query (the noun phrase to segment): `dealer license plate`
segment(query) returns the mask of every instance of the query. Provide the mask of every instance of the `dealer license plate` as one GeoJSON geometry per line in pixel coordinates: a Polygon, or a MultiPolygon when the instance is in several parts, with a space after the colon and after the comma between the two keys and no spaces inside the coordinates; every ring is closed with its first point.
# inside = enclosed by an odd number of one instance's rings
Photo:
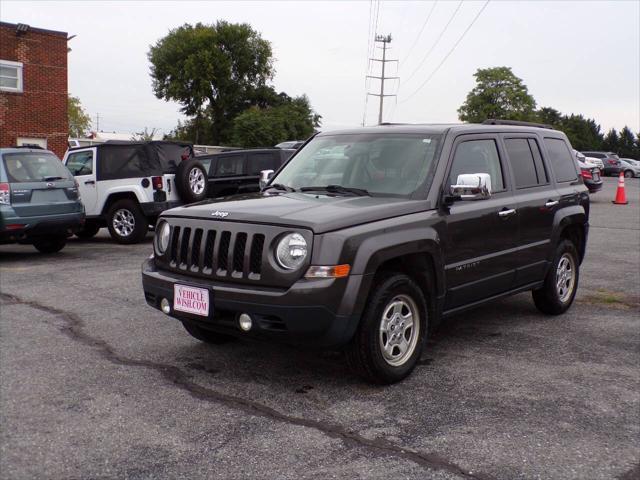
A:
{"type": "Polygon", "coordinates": [[[174,287],[174,310],[202,316],[209,316],[209,291],[205,289],[175,284],[174,287]]]}

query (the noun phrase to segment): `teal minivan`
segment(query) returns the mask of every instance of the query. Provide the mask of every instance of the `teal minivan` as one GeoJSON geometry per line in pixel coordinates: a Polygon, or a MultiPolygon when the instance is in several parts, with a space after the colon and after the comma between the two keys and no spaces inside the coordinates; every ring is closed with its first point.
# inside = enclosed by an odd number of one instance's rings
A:
{"type": "Polygon", "coordinates": [[[39,251],[45,253],[59,252],[65,245],[68,237],[81,228],[85,220],[84,208],[81,202],[78,187],[72,175],[53,152],[36,148],[0,148],[0,244],[16,243],[31,244],[39,251]]]}

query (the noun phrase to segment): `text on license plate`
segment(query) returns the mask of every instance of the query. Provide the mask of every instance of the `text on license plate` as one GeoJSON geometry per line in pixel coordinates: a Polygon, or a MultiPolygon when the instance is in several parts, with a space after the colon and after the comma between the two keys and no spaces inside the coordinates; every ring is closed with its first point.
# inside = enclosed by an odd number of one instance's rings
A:
{"type": "Polygon", "coordinates": [[[175,284],[174,287],[174,310],[204,316],[208,316],[209,312],[209,291],[205,289],[175,284]]]}

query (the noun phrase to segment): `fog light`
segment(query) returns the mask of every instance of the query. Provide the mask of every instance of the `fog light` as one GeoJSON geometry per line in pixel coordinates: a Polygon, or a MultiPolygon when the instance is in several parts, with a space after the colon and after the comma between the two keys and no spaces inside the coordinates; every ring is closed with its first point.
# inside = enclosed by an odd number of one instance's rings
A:
{"type": "Polygon", "coordinates": [[[161,309],[163,313],[168,314],[171,312],[171,307],[169,301],[165,298],[163,298],[160,303],[161,309]]]}
{"type": "Polygon", "coordinates": [[[242,330],[245,331],[249,331],[252,327],[252,321],[251,316],[245,313],[242,313],[238,318],[239,325],[242,330]]]}

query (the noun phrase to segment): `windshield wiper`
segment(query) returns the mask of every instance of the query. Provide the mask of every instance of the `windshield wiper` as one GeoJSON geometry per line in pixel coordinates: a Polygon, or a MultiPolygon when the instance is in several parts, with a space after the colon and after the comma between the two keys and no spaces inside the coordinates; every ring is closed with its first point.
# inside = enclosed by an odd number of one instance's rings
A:
{"type": "Polygon", "coordinates": [[[266,186],[261,191],[265,191],[269,189],[275,189],[287,192],[294,192],[297,190],[294,188],[283,184],[277,183],[266,186]]]}
{"type": "Polygon", "coordinates": [[[49,181],[62,180],[65,178],[61,176],[45,176],[47,177],[43,177],[42,181],[49,181]]]}
{"type": "Polygon", "coordinates": [[[363,189],[355,188],[351,187],[347,187],[331,184],[333,185],[321,186],[312,186],[299,188],[301,192],[316,191],[325,191],[330,193],[345,194],[354,194],[358,196],[372,196],[367,190],[363,189]]]}

